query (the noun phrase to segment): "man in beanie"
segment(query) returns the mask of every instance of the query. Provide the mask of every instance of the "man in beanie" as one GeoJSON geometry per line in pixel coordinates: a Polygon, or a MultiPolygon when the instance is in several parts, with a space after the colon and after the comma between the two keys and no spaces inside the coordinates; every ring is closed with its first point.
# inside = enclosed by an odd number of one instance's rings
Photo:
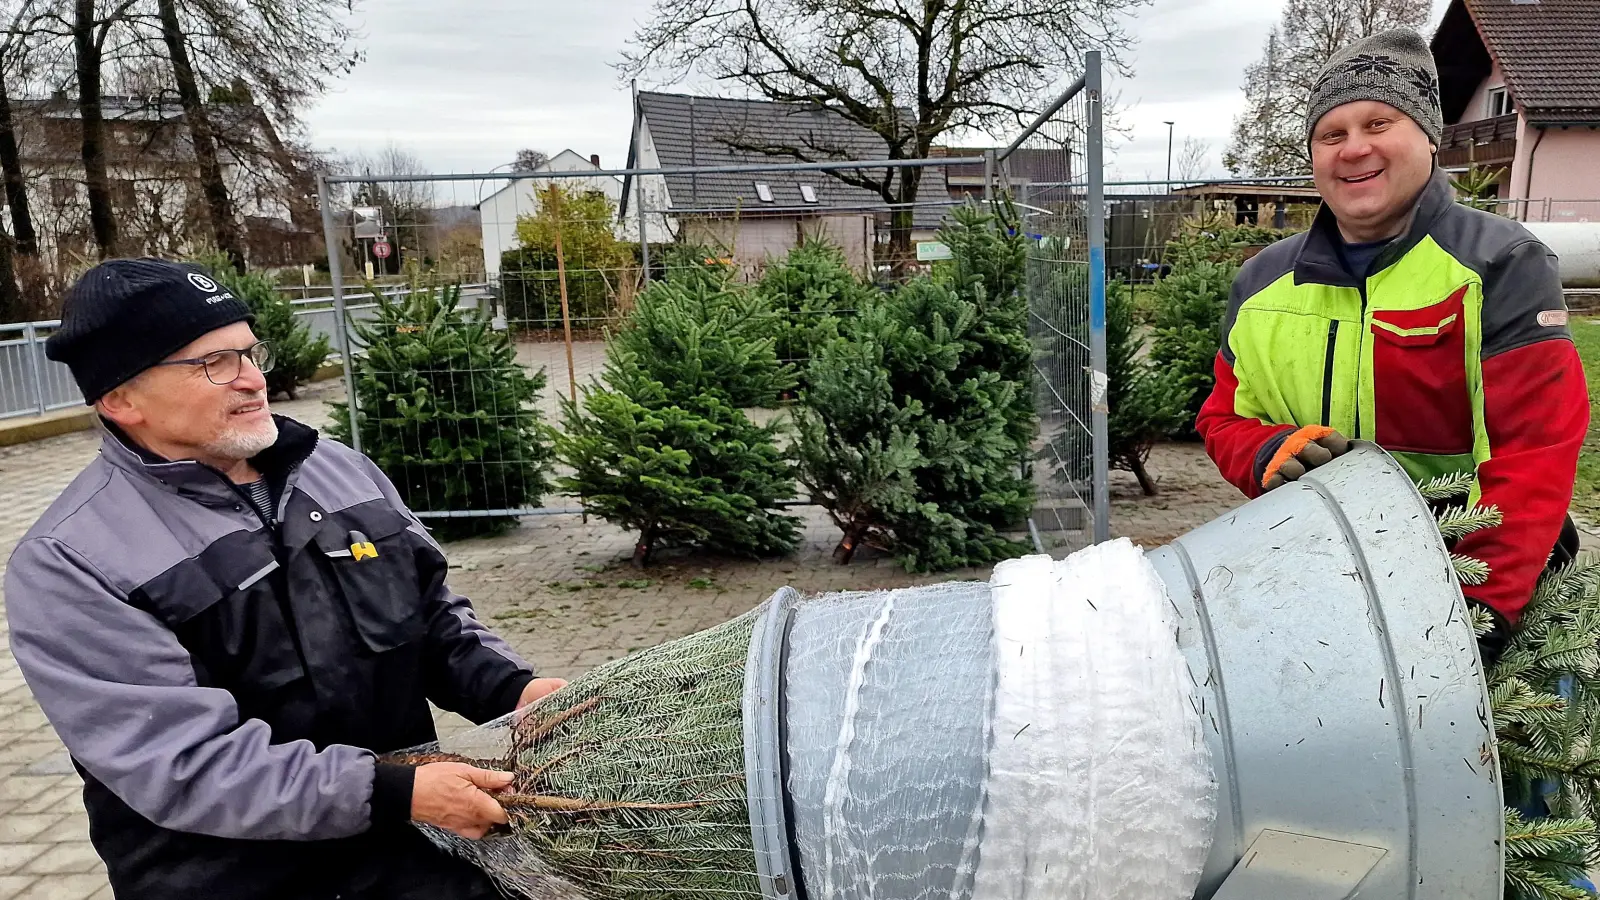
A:
{"type": "Polygon", "coordinates": [[[49,357],[67,364],[105,429],[102,450],[18,544],[6,573],[5,593],[13,653],[39,703],[66,745],[82,778],[91,836],[118,898],[496,897],[484,874],[439,852],[409,823],[420,820],[475,839],[507,817],[493,796],[511,776],[451,762],[407,767],[378,761],[376,754],[435,739],[428,701],[483,723],[560,688],[558,679],[535,679],[527,664],[476,619],[468,602],[447,589],[445,557],[371,461],[299,423],[270,415],[264,375],[272,352],[252,334],[249,307],[196,267],[142,258],[107,261],[87,272],[68,293],[61,327],[46,344],[49,357]]]}
{"type": "Polygon", "coordinates": [[[1309,231],[1270,246],[1246,263],[1235,280],[1216,365],[1216,385],[1196,425],[1221,472],[1250,497],[1272,489],[1345,452],[1351,439],[1372,440],[1393,454],[1416,481],[1453,473],[1476,474],[1475,501],[1500,509],[1505,524],[1464,538],[1455,550],[1490,564],[1488,582],[1464,587],[1470,603],[1490,610],[1498,625],[1480,644],[1486,665],[1493,662],[1547,563],[1570,560],[1578,538],[1566,516],[1589,412],[1585,378],[1569,333],[1555,256],[1517,222],[1459,204],[1435,158],[1443,127],[1435,66],[1427,45],[1416,32],[1402,28],[1373,36],[1333,54],[1314,83],[1307,124],[1314,179],[1325,203],[1309,231]]]}

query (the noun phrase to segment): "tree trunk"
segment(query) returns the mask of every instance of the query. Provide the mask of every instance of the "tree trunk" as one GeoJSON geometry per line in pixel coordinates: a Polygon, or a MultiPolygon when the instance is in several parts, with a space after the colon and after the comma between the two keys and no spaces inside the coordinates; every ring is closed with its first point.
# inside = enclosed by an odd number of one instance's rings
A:
{"type": "Polygon", "coordinates": [[[96,35],[95,0],[75,0],[76,13],[73,30],[78,87],[78,103],[82,132],[81,152],[84,165],[90,210],[90,224],[102,259],[118,255],[118,232],[104,153],[105,139],[101,91],[101,72],[102,50],[96,35]]]}
{"type": "Polygon", "coordinates": [[[860,527],[853,527],[847,531],[832,553],[832,560],[839,565],[848,565],[851,561],[855,552],[864,536],[865,529],[860,527]]]}
{"type": "Polygon", "coordinates": [[[181,29],[175,0],[158,0],[163,35],[171,60],[180,102],[185,112],[197,163],[203,193],[217,246],[228,256],[235,270],[243,272],[246,264],[242,238],[219,163],[214,129],[200,93],[190,61],[186,38],[181,29]]]}
{"type": "Polygon", "coordinates": [[[891,226],[890,263],[896,276],[903,276],[907,267],[916,259],[916,253],[912,245],[912,235],[914,230],[916,213],[914,205],[918,194],[923,171],[919,168],[901,168],[894,175],[895,189],[895,206],[890,216],[891,226]]]}
{"type": "Polygon", "coordinates": [[[24,313],[25,306],[13,270],[12,238],[0,231],[0,323],[9,323],[27,320],[24,313]]]}
{"type": "Polygon", "coordinates": [[[0,75],[0,170],[3,174],[5,197],[10,213],[14,242],[6,264],[9,271],[13,269],[20,289],[18,299],[19,307],[14,314],[25,320],[30,317],[25,313],[39,311],[45,306],[44,289],[37,236],[33,222],[19,152],[9,95],[2,75],[0,75]]]}
{"type": "Polygon", "coordinates": [[[1129,465],[1130,469],[1136,478],[1145,496],[1155,496],[1158,492],[1155,484],[1149,476],[1145,468],[1144,461],[1140,456],[1136,455],[1130,459],[1129,465]]]}

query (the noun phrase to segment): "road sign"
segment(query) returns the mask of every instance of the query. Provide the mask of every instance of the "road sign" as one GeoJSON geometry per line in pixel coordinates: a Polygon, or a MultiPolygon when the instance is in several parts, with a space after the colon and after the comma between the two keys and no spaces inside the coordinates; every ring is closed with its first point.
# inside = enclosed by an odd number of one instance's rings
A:
{"type": "Polygon", "coordinates": [[[952,259],[952,252],[948,245],[937,241],[918,241],[917,246],[917,257],[919,261],[929,261],[952,259]]]}
{"type": "Polygon", "coordinates": [[[384,241],[378,241],[373,244],[372,251],[374,256],[379,259],[384,259],[389,258],[392,252],[391,245],[384,241]]]}

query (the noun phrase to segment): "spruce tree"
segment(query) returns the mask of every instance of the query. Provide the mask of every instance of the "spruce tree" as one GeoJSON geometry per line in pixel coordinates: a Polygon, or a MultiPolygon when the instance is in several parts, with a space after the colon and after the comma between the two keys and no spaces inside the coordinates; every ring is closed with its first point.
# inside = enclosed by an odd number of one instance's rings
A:
{"type": "Polygon", "coordinates": [[[1198,260],[1176,265],[1171,274],[1156,283],[1157,306],[1153,323],[1153,337],[1149,353],[1153,363],[1172,374],[1184,403],[1184,414],[1180,436],[1192,436],[1199,411],[1215,384],[1215,361],[1221,341],[1221,328],[1237,266],[1231,263],[1198,260]]]}
{"type": "Polygon", "coordinates": [[[784,259],[769,267],[763,274],[758,289],[779,317],[777,353],[779,359],[796,366],[803,380],[806,365],[818,348],[838,334],[838,320],[855,315],[874,292],[850,267],[842,251],[824,241],[808,239],[791,250],[784,259]]]}
{"type": "Polygon", "coordinates": [[[756,426],[740,408],[765,404],[793,385],[792,371],[776,360],[770,313],[760,300],[697,266],[649,287],[607,349],[608,362],[600,382],[585,388],[580,403],[563,401],[566,426],[556,451],[574,473],[561,479],[562,490],[577,495],[587,511],[639,535],[632,561],[642,568],[658,546],[693,545],[737,555],[762,556],[789,552],[799,536],[797,519],[777,513],[777,505],[795,494],[791,467],[776,445],[780,425],[756,426]]]}
{"type": "Polygon", "coordinates": [[[1135,325],[1132,296],[1126,282],[1114,281],[1107,284],[1106,323],[1107,347],[1109,464],[1113,468],[1129,471],[1135,476],[1144,494],[1154,495],[1157,488],[1144,467],[1152,445],[1182,427],[1186,408],[1186,396],[1180,382],[1181,376],[1173,370],[1156,366],[1140,354],[1142,342],[1135,325]]]}
{"type": "Polygon", "coordinates": [[[1026,448],[1018,446],[1014,413],[1020,385],[976,363],[985,348],[974,337],[980,326],[980,310],[945,284],[922,278],[867,304],[858,318],[843,323],[844,335],[828,343],[811,363],[803,408],[798,411],[800,479],[844,533],[834,558],[844,564],[863,542],[893,552],[910,571],[935,571],[989,563],[1023,552],[1023,546],[1002,534],[1022,522],[1033,503],[1032,485],[1021,473],[1026,448]]]}
{"type": "MultiPolygon", "coordinates": [[[[550,489],[548,477],[552,456],[549,432],[535,404],[545,385],[544,371],[531,374],[516,360],[515,345],[477,312],[458,309],[460,288],[413,284],[409,292],[393,300],[374,290],[379,299],[374,319],[351,323],[357,341],[366,351],[353,360],[363,451],[389,477],[408,506],[418,512],[516,509],[535,506],[550,489]]],[[[429,528],[443,540],[496,532],[516,522],[513,516],[435,518],[429,528]]],[[[334,403],[333,437],[349,442],[352,432],[348,404],[334,403]]]]}

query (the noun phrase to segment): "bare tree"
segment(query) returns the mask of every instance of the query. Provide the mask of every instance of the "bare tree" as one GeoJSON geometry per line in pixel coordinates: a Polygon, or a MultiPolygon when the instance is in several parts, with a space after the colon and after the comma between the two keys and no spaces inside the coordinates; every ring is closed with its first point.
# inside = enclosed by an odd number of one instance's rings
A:
{"type": "MultiPolygon", "coordinates": [[[[927,0],[909,5],[900,0],[656,0],[618,67],[627,75],[675,80],[693,73],[733,85],[764,99],[820,105],[882,138],[887,159],[922,159],[940,136],[953,129],[974,128],[997,132],[1026,123],[1064,82],[1081,71],[1084,51],[1101,47],[1112,65],[1125,72],[1124,59],[1134,40],[1127,30],[1128,14],[1147,0],[927,0]]],[[[857,170],[831,173],[842,181],[876,193],[894,206],[892,233],[898,253],[907,251],[922,169],[911,168],[872,173],[857,170]]],[[[847,149],[798,142],[746,147],[776,157],[805,161],[853,158],[847,149]]]]}
{"type": "Polygon", "coordinates": [[[522,172],[535,170],[549,161],[550,156],[541,150],[525,148],[517,151],[512,167],[514,171],[522,172]]]}
{"type": "MultiPolygon", "coordinates": [[[[359,152],[346,159],[341,166],[345,173],[370,178],[352,184],[352,206],[377,207],[381,212],[385,232],[393,237],[402,252],[384,264],[397,270],[404,251],[420,249],[429,237],[427,230],[431,224],[435,200],[433,184],[427,181],[395,181],[392,176],[419,176],[432,174],[425,163],[412,151],[392,141],[373,153],[359,152]]],[[[365,257],[358,252],[354,257],[359,260],[365,257]]]]}
{"type": "Polygon", "coordinates": [[[1311,89],[1320,68],[1334,52],[1362,38],[1396,27],[1422,28],[1430,13],[1430,0],[1353,0],[1344,3],[1325,0],[1289,0],[1280,21],[1266,40],[1261,59],[1246,68],[1244,88],[1248,103],[1246,111],[1234,120],[1234,135],[1223,160],[1231,172],[1262,176],[1299,174],[1310,170],[1305,121],[1311,89]]]}
{"type": "Polygon", "coordinates": [[[1191,137],[1186,137],[1174,164],[1176,176],[1180,182],[1191,183],[1202,180],[1210,169],[1211,142],[1191,137]]]}
{"type": "Polygon", "coordinates": [[[101,259],[118,254],[118,230],[106,160],[106,136],[102,100],[102,70],[107,41],[112,29],[125,21],[137,0],[117,0],[103,9],[95,0],[72,0],[70,28],[74,51],[80,125],[82,133],[81,150],[90,210],[90,224],[101,259]]]}
{"type": "Polygon", "coordinates": [[[39,248],[21,162],[8,85],[14,71],[20,72],[21,45],[25,27],[20,18],[12,21],[5,38],[0,43],[0,170],[3,174],[5,195],[11,221],[11,237],[3,241],[3,270],[0,274],[0,322],[23,318],[25,310],[39,302],[37,280],[34,276],[38,267],[39,248]]]}

